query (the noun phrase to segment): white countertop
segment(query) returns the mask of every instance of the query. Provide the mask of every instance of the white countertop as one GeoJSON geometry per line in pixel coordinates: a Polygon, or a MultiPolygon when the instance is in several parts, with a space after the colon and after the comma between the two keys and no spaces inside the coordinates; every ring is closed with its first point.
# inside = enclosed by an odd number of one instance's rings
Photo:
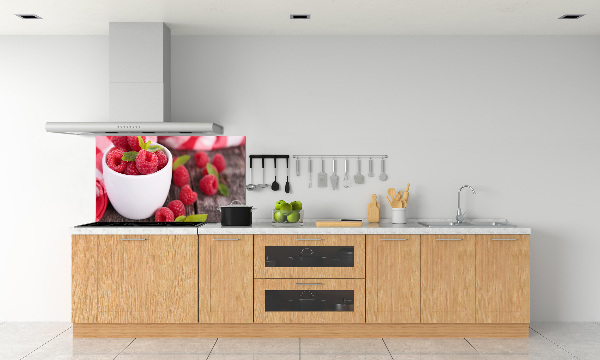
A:
{"type": "MultiPolygon", "coordinates": [[[[448,219],[409,219],[407,224],[392,224],[390,220],[384,220],[379,223],[369,223],[363,220],[363,227],[315,227],[315,220],[308,220],[301,226],[274,226],[269,220],[263,219],[254,220],[253,225],[248,227],[223,227],[218,223],[209,223],[199,228],[193,227],[77,227],[71,228],[71,234],[109,235],[128,234],[212,234],[332,234],[516,234],[531,234],[531,229],[519,226],[515,227],[498,226],[482,227],[478,226],[460,227],[453,226],[443,227],[428,227],[418,224],[419,221],[448,221],[448,219]]],[[[503,221],[503,219],[476,219],[480,221],[503,221]]]]}

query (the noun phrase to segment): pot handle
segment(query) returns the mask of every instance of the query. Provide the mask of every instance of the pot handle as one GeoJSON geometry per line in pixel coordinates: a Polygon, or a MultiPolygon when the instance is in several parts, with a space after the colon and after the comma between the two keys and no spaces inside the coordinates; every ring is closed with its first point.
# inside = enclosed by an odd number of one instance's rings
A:
{"type": "Polygon", "coordinates": [[[240,200],[233,200],[230,204],[230,205],[234,205],[236,202],[240,205],[244,205],[243,204],[240,200]]]}

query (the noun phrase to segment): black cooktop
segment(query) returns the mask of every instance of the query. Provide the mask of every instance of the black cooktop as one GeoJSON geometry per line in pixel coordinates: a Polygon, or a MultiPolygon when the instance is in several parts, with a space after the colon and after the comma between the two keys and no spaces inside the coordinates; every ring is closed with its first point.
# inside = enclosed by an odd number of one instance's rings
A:
{"type": "Polygon", "coordinates": [[[78,227],[199,227],[205,224],[204,222],[96,222],[75,226],[78,227]]]}

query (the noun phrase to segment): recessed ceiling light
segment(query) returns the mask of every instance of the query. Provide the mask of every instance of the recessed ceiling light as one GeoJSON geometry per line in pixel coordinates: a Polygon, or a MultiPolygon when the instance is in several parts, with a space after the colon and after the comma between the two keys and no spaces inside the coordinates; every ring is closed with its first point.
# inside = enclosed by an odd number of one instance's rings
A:
{"type": "Polygon", "coordinates": [[[584,16],[586,14],[567,14],[562,16],[558,19],[578,19],[584,16]]]}
{"type": "Polygon", "coordinates": [[[290,17],[290,19],[310,19],[310,14],[291,14],[290,17]]]}
{"type": "Polygon", "coordinates": [[[22,19],[42,19],[42,18],[34,14],[14,14],[17,16],[21,18],[22,19]]]}

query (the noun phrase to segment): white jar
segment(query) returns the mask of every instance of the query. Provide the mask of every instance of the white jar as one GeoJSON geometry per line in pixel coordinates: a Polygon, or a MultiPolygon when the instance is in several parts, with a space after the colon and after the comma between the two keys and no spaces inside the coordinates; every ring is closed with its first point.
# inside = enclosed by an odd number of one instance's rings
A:
{"type": "Polygon", "coordinates": [[[395,224],[406,224],[406,208],[392,208],[392,223],[395,224]]]}

